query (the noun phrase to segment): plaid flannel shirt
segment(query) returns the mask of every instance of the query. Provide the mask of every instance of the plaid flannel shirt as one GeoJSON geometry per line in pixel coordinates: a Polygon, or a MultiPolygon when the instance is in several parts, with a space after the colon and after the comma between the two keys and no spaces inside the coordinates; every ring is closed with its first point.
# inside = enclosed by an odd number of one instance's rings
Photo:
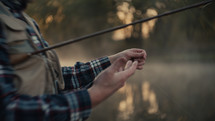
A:
{"type": "MultiPolygon", "coordinates": [[[[110,65],[110,60],[106,57],[102,58],[85,63],[78,62],[72,67],[62,67],[63,76],[65,81],[65,89],[66,93],[59,94],[53,95],[45,95],[32,97],[28,95],[23,95],[17,94],[17,90],[14,86],[13,81],[15,74],[13,69],[9,62],[8,47],[7,42],[4,31],[2,28],[2,23],[0,23],[0,120],[3,121],[44,121],[48,120],[52,121],[83,120],[87,119],[91,111],[91,103],[89,95],[87,89],[78,89],[90,84],[99,73],[110,65]]],[[[33,29],[29,26],[26,31],[30,34],[38,48],[42,48],[42,46],[38,43],[38,39],[33,29]]],[[[22,19],[22,15],[18,12],[12,11],[13,15],[18,19],[22,19]]],[[[47,47],[48,46],[47,42],[43,41],[47,47]]]]}

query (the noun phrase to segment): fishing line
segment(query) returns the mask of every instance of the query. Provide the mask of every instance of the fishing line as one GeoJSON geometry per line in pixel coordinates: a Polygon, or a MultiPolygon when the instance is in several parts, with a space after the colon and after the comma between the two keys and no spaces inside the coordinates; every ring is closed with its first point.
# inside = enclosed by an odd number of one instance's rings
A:
{"type": "Polygon", "coordinates": [[[131,23],[118,26],[111,28],[106,29],[104,30],[98,31],[94,33],[86,35],[73,39],[68,40],[61,43],[55,44],[57,45],[49,46],[49,47],[33,52],[27,54],[32,55],[40,53],[53,49],[57,48],[70,44],[86,39],[94,37],[100,35],[114,31],[120,29],[133,25],[149,21],[155,19],[159,18],[173,14],[177,13],[190,9],[205,5],[206,5],[215,1],[215,0],[206,0],[208,1],[204,1],[190,5],[177,9],[163,13],[156,16],[144,19],[141,19],[131,23]]]}
{"type": "MultiPolygon", "coordinates": [[[[210,3],[214,0],[208,0],[210,1],[205,1],[198,3],[188,6],[182,8],[176,9],[172,11],[166,12],[162,14],[149,18],[145,19],[142,19],[132,23],[123,25],[101,31],[98,31],[98,32],[83,36],[75,39],[69,40],[65,42],[58,44],[55,45],[44,49],[42,50],[37,51],[31,54],[36,54],[42,52],[52,49],[56,48],[69,44],[85,39],[100,35],[106,33],[119,29],[124,28],[131,25],[135,25],[135,24],[144,22],[157,18],[165,16],[179,12],[189,9],[197,7],[204,5],[204,7],[202,8],[204,8],[209,5],[210,5],[210,3]]],[[[93,81],[84,86],[81,86],[80,89],[86,89],[90,87],[90,86],[95,82],[93,81]]]]}

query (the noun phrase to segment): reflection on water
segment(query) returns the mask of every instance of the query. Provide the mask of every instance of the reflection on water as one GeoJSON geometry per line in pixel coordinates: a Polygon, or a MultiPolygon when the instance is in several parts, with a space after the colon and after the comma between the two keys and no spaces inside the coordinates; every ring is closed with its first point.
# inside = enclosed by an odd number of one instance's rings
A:
{"type": "Polygon", "coordinates": [[[153,62],[155,63],[147,63],[143,71],[137,71],[133,77],[129,79],[125,87],[121,89],[115,94],[106,101],[94,109],[88,121],[159,121],[215,121],[215,103],[214,105],[215,97],[214,79],[215,77],[214,73],[215,71],[215,64],[213,63],[159,63],[153,62]]]}
{"type": "Polygon", "coordinates": [[[142,91],[143,101],[148,102],[149,102],[149,106],[148,111],[149,114],[153,114],[157,112],[158,112],[158,105],[156,97],[156,95],[153,90],[150,89],[150,83],[146,81],[146,83],[145,81],[142,85],[142,91]]]}
{"type": "MultiPolygon", "coordinates": [[[[134,113],[134,106],[133,101],[134,103],[133,93],[136,93],[132,91],[132,86],[129,84],[128,83],[125,87],[119,90],[119,93],[127,95],[126,96],[124,100],[120,101],[118,109],[119,113],[119,117],[118,118],[122,120],[129,120],[131,115],[134,113]]],[[[150,88],[150,83],[146,81],[142,83],[142,95],[144,103],[148,103],[149,105],[147,109],[148,114],[154,114],[158,112],[158,105],[155,92],[150,88]]]]}
{"type": "Polygon", "coordinates": [[[126,99],[121,101],[119,104],[119,109],[118,107],[119,113],[119,118],[126,120],[129,119],[130,115],[134,112],[133,101],[133,94],[131,85],[127,84],[124,88],[120,89],[122,90],[118,92],[125,93],[126,97],[126,99]]]}

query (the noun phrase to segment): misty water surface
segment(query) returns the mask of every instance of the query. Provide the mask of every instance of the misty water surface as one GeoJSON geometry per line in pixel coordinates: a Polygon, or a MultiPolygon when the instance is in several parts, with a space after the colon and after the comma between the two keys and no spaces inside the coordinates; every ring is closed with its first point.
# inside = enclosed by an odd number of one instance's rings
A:
{"type": "Polygon", "coordinates": [[[92,115],[88,121],[214,121],[215,117],[215,89],[214,87],[215,83],[214,79],[215,79],[215,63],[164,63],[148,62],[145,66],[144,70],[136,73],[128,82],[124,88],[114,95],[104,103],[99,106],[93,111],[92,115]]]}

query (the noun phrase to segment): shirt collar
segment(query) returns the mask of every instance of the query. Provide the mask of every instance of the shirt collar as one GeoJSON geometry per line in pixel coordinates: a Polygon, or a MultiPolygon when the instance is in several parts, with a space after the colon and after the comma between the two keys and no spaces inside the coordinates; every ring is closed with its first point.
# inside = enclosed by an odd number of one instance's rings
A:
{"type": "Polygon", "coordinates": [[[24,2],[24,0],[0,0],[0,1],[8,7],[13,10],[20,11],[24,10],[26,8],[27,4],[28,3],[24,2]]]}

